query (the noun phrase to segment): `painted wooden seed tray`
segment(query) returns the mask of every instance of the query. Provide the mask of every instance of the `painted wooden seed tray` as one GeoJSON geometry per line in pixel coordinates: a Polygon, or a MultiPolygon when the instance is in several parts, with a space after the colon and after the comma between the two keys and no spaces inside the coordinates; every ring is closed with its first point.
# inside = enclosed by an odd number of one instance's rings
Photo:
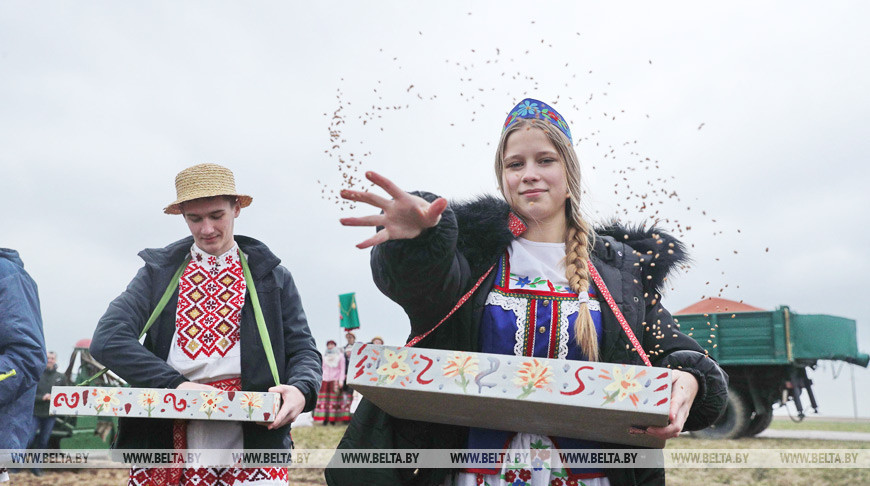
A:
{"type": "Polygon", "coordinates": [[[347,383],[389,414],[400,418],[592,440],[645,447],[663,447],[665,442],[648,435],[632,435],[628,433],[629,426],[667,426],[671,391],[670,369],[640,366],[415,348],[402,348],[358,343],[353,347],[347,383]]]}
{"type": "Polygon", "coordinates": [[[272,422],[280,407],[280,394],[269,392],[258,392],[211,390],[212,391],[144,388],[56,386],[52,388],[50,415],[78,415],[209,420],[272,422]]]}

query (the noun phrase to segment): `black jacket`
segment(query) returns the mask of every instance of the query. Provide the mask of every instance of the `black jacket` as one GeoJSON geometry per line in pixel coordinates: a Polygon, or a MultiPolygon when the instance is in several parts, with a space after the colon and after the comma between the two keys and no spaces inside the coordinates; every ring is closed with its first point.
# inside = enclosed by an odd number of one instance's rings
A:
{"type": "MultiPolygon", "coordinates": [[[[188,379],[166,363],[174,335],[178,296],[177,290],[146,335],[144,346],[138,343],[138,337],[173,276],[190,250],[194,238],[188,237],[161,249],[146,249],[138,254],[146,262],[123,293],[113,301],[99,322],[90,347],[92,356],[135,387],[174,388],[188,379]]],[[[299,294],[289,272],[266,245],[252,238],[236,235],[235,240],[247,256],[267,328],[281,383],[296,386],[306,398],[305,412],[314,408],[322,376],[321,358],[309,329],[299,294]]],[[[274,386],[248,294],[241,314],[241,388],[247,391],[264,391],[274,386]]],[[[172,449],[172,420],[119,418],[119,431],[114,448],[149,448],[172,449]]],[[[274,430],[249,422],[243,422],[244,446],[248,449],[285,449],[290,447],[289,432],[290,425],[274,430]]]]}
{"type": "Polygon", "coordinates": [[[43,400],[42,397],[46,394],[50,394],[53,386],[67,386],[67,380],[65,375],[57,371],[56,367],[51,369],[46,369],[41,376],[37,385],[34,409],[34,416],[41,417],[48,417],[50,410],[50,400],[43,400]]]}
{"type": "MultiPolygon", "coordinates": [[[[482,197],[469,203],[451,204],[443,214],[439,224],[411,240],[393,240],[375,247],[370,258],[375,282],[382,292],[403,307],[409,317],[414,337],[432,328],[497,260],[515,237],[508,228],[509,206],[500,198],[482,197]]],[[[668,273],[687,259],[681,243],[656,229],[627,229],[614,225],[598,230],[592,260],[617,304],[655,366],[677,368],[691,373],[698,379],[699,389],[684,430],[700,430],[714,422],[724,410],[727,399],[727,376],[693,339],[680,332],[672,317],[661,305],[660,296],[668,273]]],[[[478,351],[478,332],[487,296],[492,288],[495,276],[494,271],[467,302],[437,329],[419,343],[418,347],[478,351]]],[[[600,361],[644,365],[608,306],[601,305],[603,334],[600,361]]],[[[612,469],[607,472],[612,484],[645,484],[664,481],[663,470],[612,469]]],[[[349,435],[365,433],[352,424],[348,431],[349,435]]],[[[431,202],[436,196],[426,193],[417,193],[431,202]]]]}

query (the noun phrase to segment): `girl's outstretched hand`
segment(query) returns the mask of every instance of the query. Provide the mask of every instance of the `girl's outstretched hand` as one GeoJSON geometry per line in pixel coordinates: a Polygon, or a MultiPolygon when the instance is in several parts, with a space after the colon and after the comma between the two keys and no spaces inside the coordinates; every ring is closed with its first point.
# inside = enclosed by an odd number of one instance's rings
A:
{"type": "Polygon", "coordinates": [[[437,225],[443,212],[447,206],[447,201],[441,197],[430,203],[422,198],[406,193],[388,179],[370,170],[366,175],[369,180],[386,191],[394,199],[390,200],[368,192],[349,190],[342,190],[340,194],[342,198],[350,201],[366,203],[382,210],[382,214],[353,218],[340,218],[340,224],[347,226],[384,226],[374,236],[356,245],[361,250],[393,239],[411,239],[421,234],[423,230],[437,225]]]}

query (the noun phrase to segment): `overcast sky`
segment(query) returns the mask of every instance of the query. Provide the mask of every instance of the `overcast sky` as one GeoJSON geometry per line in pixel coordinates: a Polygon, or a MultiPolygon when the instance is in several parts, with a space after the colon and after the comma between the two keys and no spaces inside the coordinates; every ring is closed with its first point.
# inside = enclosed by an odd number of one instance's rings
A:
{"type": "MultiPolygon", "coordinates": [[[[135,253],[146,247],[161,247],[188,234],[182,218],[164,215],[161,209],[175,198],[173,178],[180,169],[201,162],[218,162],[234,170],[239,190],[255,198],[236,223],[236,231],[265,241],[295,276],[318,345],[338,336],[337,293],[357,291],[364,340],[378,334],[397,345],[408,335],[407,318],[371,284],[367,253],[354,248],[370,231],[339,226],[338,217],[368,212],[339,205],[333,194],[369,169],[380,171],[405,189],[425,189],[457,200],[497,190],[492,170],[493,151],[507,110],[526,95],[552,103],[570,123],[583,169],[589,219],[653,222],[680,236],[692,250],[693,267],[673,278],[663,303],[674,312],[711,294],[769,309],[788,304],[794,312],[831,314],[857,320],[861,351],[870,352],[870,299],[865,298],[870,234],[870,138],[868,132],[870,65],[868,58],[870,6],[864,2],[665,2],[436,2],[55,2],[7,1],[0,3],[0,196],[6,209],[0,218],[0,246],[17,248],[40,289],[47,344],[59,352],[62,369],[76,340],[90,337],[100,316],[142,265],[135,253]]],[[[835,367],[827,363],[813,374],[822,414],[844,416],[853,414],[848,368],[834,380],[835,367]]],[[[870,371],[854,369],[863,416],[870,416],[870,371]]]]}

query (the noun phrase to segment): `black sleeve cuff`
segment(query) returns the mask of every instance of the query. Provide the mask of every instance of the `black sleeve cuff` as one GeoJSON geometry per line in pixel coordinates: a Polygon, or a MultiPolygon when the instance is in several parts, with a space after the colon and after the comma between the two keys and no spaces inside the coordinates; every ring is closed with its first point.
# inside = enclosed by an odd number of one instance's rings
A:
{"type": "Polygon", "coordinates": [[[727,394],[728,376],[713,359],[704,354],[694,351],[682,350],[673,352],[662,360],[659,366],[671,368],[690,373],[697,379],[699,386],[698,391],[683,429],[685,431],[702,430],[716,421],[724,411],[727,404],[727,394]]]}

